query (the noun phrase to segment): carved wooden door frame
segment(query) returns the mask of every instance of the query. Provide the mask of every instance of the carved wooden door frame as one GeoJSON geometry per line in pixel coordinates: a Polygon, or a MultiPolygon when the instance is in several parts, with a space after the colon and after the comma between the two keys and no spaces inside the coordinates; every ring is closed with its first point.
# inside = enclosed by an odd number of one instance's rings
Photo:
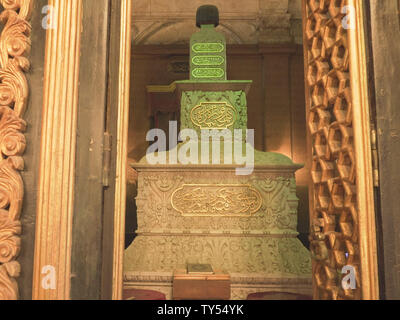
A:
{"type": "MultiPolygon", "coordinates": [[[[315,298],[351,298],[378,299],[378,289],[375,224],[375,211],[373,199],[373,172],[372,168],[369,105],[367,85],[366,55],[364,29],[363,0],[303,0],[304,35],[307,112],[307,123],[309,127],[309,150],[315,150],[312,174],[314,180],[310,190],[313,235],[318,248],[327,249],[328,256],[324,258],[324,252],[315,252],[320,261],[314,262],[313,271],[315,298]],[[336,271],[345,263],[352,264],[357,272],[357,289],[344,291],[339,286],[336,271]],[[354,27],[347,30],[339,29],[344,15],[340,10],[345,4],[354,8],[354,27]],[[337,103],[336,116],[328,105],[337,103]],[[337,161],[342,167],[336,171],[337,161]],[[333,24],[336,31],[328,30],[333,24]],[[330,122],[334,115],[337,121],[330,122]]],[[[75,144],[80,33],[82,18],[82,0],[61,1],[49,0],[58,18],[55,29],[47,29],[44,89],[43,123],[40,176],[38,192],[37,227],[34,267],[33,299],[68,299],[70,286],[71,222],[73,213],[74,157],[75,144]],[[51,264],[56,267],[58,274],[58,287],[55,291],[44,290],[41,284],[43,266],[51,264]],[[58,130],[62,125],[64,132],[58,130]]],[[[1,58],[2,84],[6,84],[4,77],[9,73],[10,89],[2,87],[8,95],[3,95],[1,104],[17,124],[0,133],[4,145],[1,175],[6,192],[3,197],[0,233],[7,231],[7,257],[0,257],[0,294],[6,298],[17,298],[18,289],[15,279],[20,271],[16,260],[20,247],[20,213],[23,195],[23,183],[19,172],[22,168],[22,156],[25,146],[23,134],[24,123],[22,116],[27,97],[27,85],[24,73],[29,61],[23,56],[28,50],[30,0],[1,0],[2,5],[7,9],[7,21],[14,19],[19,22],[2,30],[0,43],[4,43],[7,55],[1,58]],[[12,101],[4,102],[6,96],[12,101]]],[[[117,133],[117,149],[114,214],[113,265],[113,299],[122,299],[123,265],[127,138],[129,103],[129,74],[131,33],[131,0],[122,0],[117,133]]]]}
{"type": "MultiPolygon", "coordinates": [[[[367,58],[365,26],[365,0],[303,0],[303,26],[305,67],[306,107],[308,130],[308,150],[313,164],[311,173],[313,180],[310,186],[310,212],[311,230],[318,230],[311,234],[320,246],[327,249],[327,258],[313,262],[313,290],[315,299],[379,299],[374,193],[374,172],[372,168],[370,114],[370,99],[368,95],[367,58]],[[340,281],[343,276],[338,274],[345,265],[355,268],[356,289],[343,290],[340,281]],[[314,138],[318,132],[326,136],[317,151],[314,138]],[[314,124],[311,118],[311,110],[319,116],[319,121],[314,124]],[[343,23],[350,23],[350,28],[345,30],[343,23]],[[316,16],[314,30],[310,29],[316,16]],[[329,193],[323,195],[322,203],[320,191],[329,193]],[[337,132],[342,140],[337,141],[337,132]],[[324,99],[328,102],[325,108],[324,99]],[[317,170],[319,164],[321,173],[317,170]],[[314,158],[312,150],[316,152],[314,158]]],[[[123,240],[124,236],[126,152],[127,140],[121,141],[118,152],[120,166],[116,174],[121,176],[116,185],[115,221],[119,223],[114,235],[114,267],[116,271],[114,279],[114,299],[120,299],[122,292],[123,240]]],[[[130,5],[126,5],[122,10],[122,19],[127,18],[121,27],[127,37],[121,37],[121,79],[119,108],[121,117],[118,132],[126,139],[127,124],[123,120],[128,113],[129,78],[124,73],[124,65],[129,65],[130,53],[129,23],[130,5]]]]}
{"type": "MultiPolygon", "coordinates": [[[[40,178],[38,185],[38,199],[34,261],[33,284],[33,299],[59,300],[70,299],[71,272],[72,223],[74,212],[74,192],[78,97],[81,33],[83,14],[83,0],[73,0],[67,1],[49,0],[48,3],[55,18],[53,27],[46,30],[43,113],[41,144],[40,178]],[[54,290],[49,290],[43,286],[43,269],[46,265],[54,269],[58,284],[54,290]]],[[[108,258],[112,260],[111,281],[112,299],[122,299],[122,280],[125,218],[128,123],[129,119],[129,95],[131,32],[131,0],[121,0],[121,12],[112,12],[113,17],[120,19],[119,49],[115,51],[119,54],[118,77],[118,102],[111,101],[112,107],[116,109],[116,158],[115,162],[116,172],[113,173],[115,188],[113,207],[113,227],[112,252],[108,258]]],[[[16,3],[30,3],[30,0],[15,0],[16,3]]],[[[14,2],[9,0],[1,2],[14,2]]]]}
{"type": "Polygon", "coordinates": [[[117,140],[116,153],[117,151],[115,182],[114,215],[114,235],[113,258],[113,272],[112,295],[112,300],[121,300],[123,292],[123,262],[125,243],[125,220],[126,198],[127,163],[128,155],[128,138],[130,91],[130,74],[131,52],[131,34],[132,0],[123,0],[121,7],[121,18],[120,49],[119,80],[118,97],[117,140]]]}
{"type": "MultiPolygon", "coordinates": [[[[303,6],[306,102],[308,131],[308,148],[313,166],[312,172],[313,182],[310,187],[310,203],[311,229],[318,228],[318,232],[311,234],[320,247],[327,249],[327,257],[313,262],[313,276],[314,298],[343,299],[378,299],[379,295],[374,198],[374,175],[372,167],[370,115],[370,102],[368,94],[367,59],[365,28],[364,4],[363,0],[302,0],[303,6]],[[355,270],[356,289],[343,290],[340,281],[343,276],[338,274],[344,266],[350,266],[355,270]],[[319,132],[321,141],[317,151],[313,139],[319,132]],[[311,111],[319,115],[319,121],[314,124],[311,115],[311,111]],[[343,28],[344,22],[351,23],[351,27],[347,29],[343,28]],[[314,30],[310,29],[316,16],[314,30]],[[349,11],[342,11],[346,5],[349,11]],[[342,138],[337,141],[337,133],[342,138]],[[312,150],[316,152],[314,158],[312,150]]],[[[114,251],[114,265],[120,272],[115,279],[114,285],[119,293],[114,298],[121,298],[122,283],[123,247],[114,251]]],[[[118,212],[116,207],[116,221],[121,221],[120,228],[115,231],[115,241],[123,241],[123,211],[118,212]]],[[[119,182],[120,196],[125,188],[125,182],[122,178],[119,182]]],[[[126,79],[127,89],[130,79],[126,79]]],[[[120,204],[119,209],[124,208],[124,204],[120,204]]]]}
{"type": "Polygon", "coordinates": [[[303,0],[303,24],[308,148],[311,166],[310,198],[310,236],[313,259],[313,290],[315,299],[379,299],[374,196],[373,190],[374,184],[371,151],[370,102],[368,95],[367,56],[364,20],[364,0],[303,0]],[[344,290],[341,283],[343,267],[348,266],[354,269],[356,278],[356,288],[344,290]]]}

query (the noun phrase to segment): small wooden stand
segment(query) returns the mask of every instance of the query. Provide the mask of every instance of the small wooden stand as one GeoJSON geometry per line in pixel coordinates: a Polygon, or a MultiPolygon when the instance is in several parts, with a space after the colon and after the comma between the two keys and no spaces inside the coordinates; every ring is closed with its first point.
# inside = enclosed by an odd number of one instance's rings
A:
{"type": "Polygon", "coordinates": [[[218,271],[211,275],[197,274],[188,274],[186,270],[183,269],[179,270],[175,270],[173,281],[173,300],[230,300],[230,278],[229,274],[218,271]]]}

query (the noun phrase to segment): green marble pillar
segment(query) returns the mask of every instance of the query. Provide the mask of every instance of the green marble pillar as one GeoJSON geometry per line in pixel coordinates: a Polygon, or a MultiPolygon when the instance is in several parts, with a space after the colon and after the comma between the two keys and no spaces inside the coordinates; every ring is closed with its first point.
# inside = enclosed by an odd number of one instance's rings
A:
{"type": "Polygon", "coordinates": [[[219,23],[219,13],[217,8],[213,6],[201,6],[197,12],[196,20],[196,24],[200,29],[200,31],[192,35],[190,42],[190,79],[197,81],[214,81],[227,80],[226,71],[226,41],[224,36],[215,30],[215,28],[219,23]]]}
{"type": "Polygon", "coordinates": [[[190,42],[190,46],[191,50],[190,55],[190,79],[198,81],[208,81],[225,80],[227,79],[226,70],[226,41],[224,36],[216,31],[213,25],[202,25],[201,30],[193,35],[190,42]]]}

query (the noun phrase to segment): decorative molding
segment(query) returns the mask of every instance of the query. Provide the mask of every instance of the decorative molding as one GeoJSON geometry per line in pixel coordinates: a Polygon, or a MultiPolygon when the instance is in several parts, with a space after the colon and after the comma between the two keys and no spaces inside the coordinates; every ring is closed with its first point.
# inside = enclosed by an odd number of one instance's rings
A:
{"type": "MultiPolygon", "coordinates": [[[[305,277],[300,277],[297,275],[294,276],[288,275],[284,278],[280,277],[268,276],[264,273],[253,273],[250,275],[239,273],[230,273],[232,285],[248,284],[259,285],[265,284],[276,285],[281,285],[300,284],[311,285],[311,279],[308,273],[305,277]]],[[[173,275],[174,271],[168,271],[164,272],[126,272],[124,275],[124,280],[128,283],[138,282],[142,281],[148,283],[152,283],[171,282],[172,284],[173,279],[173,275]]]]}
{"type": "Polygon", "coordinates": [[[122,300],[123,288],[123,276],[125,221],[126,191],[126,179],[128,152],[129,101],[130,83],[131,40],[132,0],[121,0],[121,17],[120,50],[119,81],[119,92],[117,130],[117,147],[116,174],[115,193],[114,224],[115,228],[114,233],[113,277],[112,300],[122,300]]]}
{"type": "Polygon", "coordinates": [[[314,299],[378,299],[378,290],[374,201],[373,196],[373,180],[369,120],[368,79],[367,75],[363,9],[361,0],[352,0],[347,4],[356,9],[354,16],[350,16],[353,27],[345,28],[343,22],[345,1],[323,1],[303,0],[304,32],[304,52],[309,153],[311,165],[310,224],[310,236],[313,260],[314,299]],[[341,269],[348,265],[354,267],[356,278],[356,288],[352,290],[344,290],[341,285],[341,269]]]}
{"type": "MultiPolygon", "coordinates": [[[[300,277],[297,274],[295,277],[288,275],[284,278],[280,277],[276,278],[272,276],[261,273],[259,274],[255,273],[249,276],[248,275],[231,273],[231,300],[245,300],[250,293],[264,292],[267,291],[271,292],[275,291],[280,292],[287,292],[310,295],[311,293],[312,282],[310,276],[300,277]]],[[[172,292],[173,272],[127,272],[124,277],[124,289],[130,289],[134,288],[139,289],[155,290],[165,294],[167,300],[172,299],[172,292]]]]}
{"type": "Polygon", "coordinates": [[[187,263],[210,263],[215,269],[246,275],[250,277],[257,274],[275,278],[296,277],[311,277],[311,259],[308,251],[297,238],[288,237],[282,238],[252,237],[243,236],[239,237],[210,237],[206,235],[192,236],[181,235],[177,236],[162,235],[143,236],[139,235],[128,249],[125,257],[126,273],[137,272],[170,272],[176,269],[185,268],[187,263]]]}
{"type": "Polygon", "coordinates": [[[48,4],[54,8],[55,22],[54,28],[47,31],[45,58],[43,112],[40,159],[40,171],[38,191],[33,283],[33,299],[48,300],[64,300],[70,298],[71,260],[71,242],[74,190],[74,182],[77,116],[78,100],[78,86],[81,26],[82,22],[82,0],[71,0],[67,1],[49,0],[48,4]],[[56,288],[45,290],[42,286],[42,269],[46,266],[54,267],[56,279],[56,288]]]}
{"type": "Polygon", "coordinates": [[[355,152],[355,156],[358,160],[356,168],[358,204],[359,214],[359,238],[361,270],[362,295],[365,300],[379,299],[379,288],[376,235],[375,214],[374,187],[371,148],[370,108],[369,99],[367,56],[367,50],[365,42],[364,7],[365,5],[363,0],[349,0],[349,5],[355,8],[354,27],[349,30],[349,46],[350,54],[349,58],[350,70],[350,80],[352,88],[353,122],[355,152]]]}
{"type": "Polygon", "coordinates": [[[31,26],[29,22],[32,5],[32,0],[0,0],[0,4],[5,8],[0,15],[0,22],[4,25],[0,37],[0,151],[1,155],[0,162],[0,300],[15,300],[19,298],[17,279],[20,273],[20,266],[16,259],[20,251],[21,243],[20,235],[21,229],[20,213],[21,213],[24,190],[22,178],[20,172],[24,167],[23,155],[26,145],[24,134],[26,123],[23,119],[24,113],[27,103],[29,89],[25,74],[30,66],[30,62],[25,56],[30,50],[30,36],[31,26]]]}

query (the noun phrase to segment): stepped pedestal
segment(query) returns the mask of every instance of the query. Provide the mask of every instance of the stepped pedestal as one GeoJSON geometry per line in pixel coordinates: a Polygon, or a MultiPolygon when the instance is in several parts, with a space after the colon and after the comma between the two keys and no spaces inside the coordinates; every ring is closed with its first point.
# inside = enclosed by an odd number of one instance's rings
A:
{"type": "Polygon", "coordinates": [[[231,277],[231,299],[245,299],[249,293],[269,291],[291,292],[305,294],[311,294],[311,265],[309,252],[297,238],[297,206],[296,187],[294,173],[300,166],[292,164],[290,160],[279,154],[263,153],[271,164],[265,165],[256,164],[254,172],[251,176],[237,176],[235,172],[236,167],[227,165],[212,166],[202,165],[189,166],[175,165],[157,166],[137,163],[134,167],[138,172],[138,195],[137,199],[138,217],[137,237],[126,251],[124,263],[126,287],[144,288],[161,291],[170,299],[172,292],[172,278],[174,270],[185,268],[187,263],[210,263],[214,268],[228,272],[231,277]]]}
{"type": "MultiPolygon", "coordinates": [[[[124,279],[126,288],[148,289],[161,291],[171,298],[173,274],[176,269],[185,269],[188,263],[211,264],[213,268],[229,273],[231,281],[231,299],[246,299],[250,293],[273,291],[311,294],[311,261],[309,252],[297,238],[297,205],[295,171],[303,166],[294,163],[284,155],[257,151],[245,143],[237,143],[247,132],[247,95],[252,81],[226,81],[226,50],[224,37],[215,31],[216,21],[212,22],[218,15],[218,9],[207,7],[199,10],[201,31],[193,35],[191,42],[191,81],[177,81],[173,86],[181,106],[181,129],[191,129],[191,135],[202,139],[198,145],[185,141],[173,150],[152,154],[156,158],[166,160],[168,164],[149,165],[145,156],[139,164],[132,165],[138,171],[138,184],[137,209],[138,225],[137,236],[125,253],[124,264],[124,279]],[[237,158],[237,146],[245,147],[247,159],[254,160],[254,171],[248,175],[239,175],[236,170],[239,165],[229,161],[237,158]],[[201,147],[210,141],[201,134],[212,129],[214,138],[223,132],[234,137],[229,144],[223,144],[216,150],[201,147]],[[185,160],[177,162],[177,155],[184,155],[185,160]],[[219,159],[218,164],[211,165],[210,159],[219,159]],[[190,159],[190,165],[178,164],[190,159]],[[192,153],[191,157],[186,157],[187,152],[192,153]],[[212,155],[210,150],[217,151],[212,155]]],[[[244,153],[240,150],[239,159],[244,153]]]]}

